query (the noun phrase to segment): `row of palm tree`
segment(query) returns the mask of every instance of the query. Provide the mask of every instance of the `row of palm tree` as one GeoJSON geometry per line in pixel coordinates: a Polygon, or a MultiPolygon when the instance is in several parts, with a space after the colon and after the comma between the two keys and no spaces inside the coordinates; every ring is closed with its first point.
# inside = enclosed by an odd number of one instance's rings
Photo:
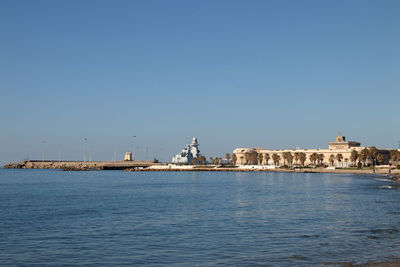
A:
{"type": "Polygon", "coordinates": [[[210,161],[208,161],[212,164],[219,165],[221,165],[223,161],[222,157],[214,157],[216,158],[210,157],[210,161]]]}
{"type": "MultiPolygon", "coordinates": [[[[223,158],[221,157],[210,157],[209,159],[209,163],[217,165],[222,165],[223,161],[223,158]]],[[[231,157],[230,153],[226,153],[225,155],[225,159],[227,163],[230,163],[231,161],[231,157]]],[[[235,165],[237,159],[235,154],[233,154],[232,157],[232,161],[235,165]]],[[[201,157],[202,157],[201,155],[199,158],[200,164],[202,164],[206,162],[206,160],[204,156],[202,159],[201,161],[200,158],[201,157]]]]}
{"type": "MultiPolygon", "coordinates": [[[[303,152],[296,152],[293,154],[290,152],[282,152],[282,157],[276,153],[272,154],[272,162],[273,160],[274,165],[278,165],[281,160],[281,158],[283,158],[284,164],[285,166],[287,162],[289,166],[293,165],[294,160],[296,164],[300,161],[303,166],[306,160],[306,154],[303,152]]],[[[262,165],[265,160],[266,165],[269,165],[269,161],[271,157],[268,153],[261,154],[263,153],[259,153],[257,157],[258,163],[260,165],[262,165]]]]}
{"type": "MultiPolygon", "coordinates": [[[[365,148],[358,152],[354,149],[352,150],[349,158],[345,158],[341,153],[336,154],[331,154],[328,159],[330,165],[333,166],[336,160],[339,165],[344,161],[347,165],[349,161],[352,165],[357,165],[357,161],[366,167],[368,160],[371,160],[372,164],[381,163],[385,162],[385,156],[381,153],[379,153],[376,147],[372,147],[368,148],[365,148]]],[[[293,166],[293,161],[297,166],[300,161],[300,165],[304,166],[304,164],[307,158],[306,153],[302,152],[294,152],[293,155],[290,151],[286,151],[279,155],[275,153],[271,156],[267,153],[258,153],[257,157],[257,161],[260,166],[265,162],[267,166],[272,158],[274,165],[278,165],[283,158],[283,165],[293,166]]],[[[325,157],[324,154],[312,153],[309,157],[310,162],[314,165],[322,165],[325,157]]],[[[390,151],[391,159],[391,163],[394,164],[399,165],[400,157],[400,151],[395,149],[390,151]]],[[[245,154],[245,158],[241,157],[241,160],[245,160],[246,164],[249,162],[251,158],[250,155],[245,154]]],[[[237,156],[233,153],[232,158],[233,165],[237,163],[237,156]]],[[[226,154],[226,158],[229,163],[230,155],[226,154]]]]}
{"type": "Polygon", "coordinates": [[[202,155],[200,155],[198,159],[200,164],[201,165],[202,165],[206,162],[206,158],[202,155]]]}
{"type": "MultiPolygon", "coordinates": [[[[212,158],[214,157],[210,157],[209,160],[209,161],[212,165],[213,164],[219,165],[217,164],[222,164],[222,158],[218,157],[212,158]]],[[[198,162],[201,166],[202,165],[206,163],[207,163],[207,162],[206,158],[202,155],[201,154],[198,158],[198,162]]],[[[192,163],[194,166],[195,162],[195,159],[192,159],[192,163]]]]}
{"type": "MultiPolygon", "coordinates": [[[[350,156],[350,160],[354,166],[355,165],[357,164],[357,161],[363,165],[364,166],[368,165],[367,164],[367,160],[371,160],[374,167],[376,163],[382,163],[386,160],[383,154],[379,153],[376,147],[370,147],[369,149],[365,148],[359,152],[353,149],[350,156]]],[[[399,156],[399,152],[396,150],[391,150],[390,152],[392,160],[392,162],[398,162],[399,156]]]]}
{"type": "MultiPolygon", "coordinates": [[[[290,151],[282,152],[282,156],[277,154],[276,153],[272,154],[272,160],[274,165],[278,165],[283,158],[283,165],[293,166],[293,160],[297,166],[298,165],[304,166],[305,162],[307,158],[306,153],[302,152],[296,152],[292,154],[290,151]]],[[[314,165],[322,165],[325,157],[324,154],[312,153],[309,157],[310,162],[314,165]]],[[[265,160],[266,165],[269,165],[269,161],[271,158],[268,153],[259,153],[257,156],[258,165],[262,165],[265,160]]],[[[330,155],[329,160],[330,164],[333,166],[335,160],[340,164],[343,160],[343,155],[339,153],[335,155],[330,155]]],[[[246,163],[249,161],[249,156],[245,155],[246,163]]],[[[347,163],[350,160],[346,158],[344,159],[347,163]]],[[[236,159],[234,163],[236,163],[236,159]]]]}

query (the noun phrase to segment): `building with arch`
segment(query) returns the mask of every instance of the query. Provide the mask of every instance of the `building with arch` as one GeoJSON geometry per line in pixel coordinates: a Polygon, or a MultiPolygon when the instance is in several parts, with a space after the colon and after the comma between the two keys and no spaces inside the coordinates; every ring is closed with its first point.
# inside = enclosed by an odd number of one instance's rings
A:
{"type": "MultiPolygon", "coordinates": [[[[320,163],[327,166],[346,167],[352,165],[351,158],[351,154],[353,150],[357,151],[360,154],[363,149],[371,147],[361,147],[361,143],[353,141],[346,141],[345,136],[340,135],[333,141],[328,143],[328,148],[324,149],[275,149],[249,148],[236,148],[233,152],[236,156],[236,165],[277,165],[275,166],[289,165],[284,156],[290,155],[293,156],[292,165],[300,165],[299,159],[295,160],[295,154],[304,153],[306,157],[304,165],[311,165],[316,163],[311,160],[310,156],[314,154],[323,155],[320,163]],[[278,164],[274,164],[273,156],[275,155],[279,156],[278,164]],[[338,158],[337,154],[341,154],[341,159],[339,162],[338,158]],[[332,156],[334,160],[332,161],[332,156]]],[[[382,164],[388,164],[390,159],[390,151],[387,149],[376,149],[377,155],[382,154],[383,158],[382,164]]],[[[366,164],[372,164],[371,159],[367,159],[366,164]]]]}

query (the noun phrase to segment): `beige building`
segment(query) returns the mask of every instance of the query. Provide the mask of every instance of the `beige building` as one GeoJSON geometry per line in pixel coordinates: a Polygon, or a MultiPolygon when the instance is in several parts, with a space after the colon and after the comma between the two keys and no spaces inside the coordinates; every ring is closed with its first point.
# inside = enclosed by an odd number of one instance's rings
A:
{"type": "Polygon", "coordinates": [[[132,153],[130,152],[126,152],[124,156],[124,160],[127,161],[132,161],[132,153]]]}
{"type": "MultiPolygon", "coordinates": [[[[284,161],[284,154],[288,155],[288,151],[293,158],[292,165],[300,165],[301,161],[295,159],[295,154],[304,153],[306,157],[304,165],[311,165],[315,163],[311,161],[310,156],[314,154],[322,154],[323,159],[321,161],[322,164],[329,166],[346,167],[354,164],[350,161],[351,152],[354,150],[360,153],[364,149],[369,147],[362,147],[359,142],[349,141],[348,142],[344,136],[337,136],[335,141],[327,143],[329,145],[327,149],[287,149],[271,150],[259,148],[236,148],[233,152],[236,156],[236,165],[274,165],[276,166],[289,165],[286,159],[284,161]],[[275,153],[280,159],[275,164],[273,158],[275,153]],[[340,162],[337,158],[338,153],[342,155],[340,162]],[[262,154],[262,156],[258,155],[262,154]]],[[[384,159],[381,163],[386,164],[389,162],[390,156],[390,151],[386,149],[377,149],[377,154],[382,154],[384,159]]],[[[365,162],[371,164],[370,159],[365,162]]]]}

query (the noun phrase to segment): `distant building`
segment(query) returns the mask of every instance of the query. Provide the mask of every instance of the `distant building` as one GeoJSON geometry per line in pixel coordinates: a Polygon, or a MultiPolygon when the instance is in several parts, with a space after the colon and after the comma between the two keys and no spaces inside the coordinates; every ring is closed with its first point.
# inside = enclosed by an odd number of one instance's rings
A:
{"type": "MultiPolygon", "coordinates": [[[[304,165],[308,165],[313,164],[309,156],[315,153],[324,155],[321,164],[345,167],[351,165],[350,158],[351,152],[354,150],[359,153],[364,149],[369,147],[362,147],[359,142],[350,141],[346,141],[345,136],[337,136],[335,141],[329,143],[329,149],[278,149],[274,150],[258,148],[238,148],[233,151],[236,157],[236,165],[273,165],[280,166],[285,164],[289,165],[287,161],[284,160],[284,152],[286,155],[289,151],[292,156],[296,153],[303,153],[307,156],[304,165]],[[273,156],[274,154],[278,155],[280,158],[276,164],[274,163],[273,156]],[[343,158],[340,162],[336,159],[337,154],[341,154],[343,158]],[[333,165],[331,161],[332,155],[334,159],[333,165]],[[262,156],[258,155],[262,154],[262,156]]],[[[390,153],[388,149],[377,149],[377,154],[383,154],[383,163],[388,164],[390,157],[390,153]]],[[[299,160],[293,160],[293,165],[299,165],[299,160]]],[[[372,163],[369,158],[366,164],[370,164],[372,163]]]]}
{"type": "Polygon", "coordinates": [[[192,139],[192,144],[188,144],[179,154],[174,155],[172,159],[172,163],[179,164],[198,164],[199,162],[200,150],[198,149],[199,145],[197,141],[197,137],[192,139]]]}
{"type": "Polygon", "coordinates": [[[127,161],[131,161],[132,159],[132,153],[130,152],[126,152],[124,156],[124,160],[127,161]]]}

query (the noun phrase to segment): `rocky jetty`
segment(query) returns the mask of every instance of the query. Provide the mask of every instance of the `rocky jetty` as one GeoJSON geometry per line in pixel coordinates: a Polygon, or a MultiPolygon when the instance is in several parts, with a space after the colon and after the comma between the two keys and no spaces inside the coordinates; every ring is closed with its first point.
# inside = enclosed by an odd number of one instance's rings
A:
{"type": "Polygon", "coordinates": [[[3,166],[3,168],[8,169],[19,169],[24,168],[27,162],[28,161],[22,161],[24,162],[14,163],[10,163],[3,166]]]}
{"type": "Polygon", "coordinates": [[[61,169],[64,171],[82,171],[99,170],[103,170],[103,168],[101,167],[84,166],[83,166],[68,166],[61,169]]]}
{"type": "Polygon", "coordinates": [[[75,171],[98,170],[123,170],[129,168],[141,168],[148,167],[153,165],[157,165],[158,163],[150,161],[86,161],[45,161],[28,160],[15,163],[6,164],[3,168],[10,169],[58,169],[68,171],[75,171]]]}

